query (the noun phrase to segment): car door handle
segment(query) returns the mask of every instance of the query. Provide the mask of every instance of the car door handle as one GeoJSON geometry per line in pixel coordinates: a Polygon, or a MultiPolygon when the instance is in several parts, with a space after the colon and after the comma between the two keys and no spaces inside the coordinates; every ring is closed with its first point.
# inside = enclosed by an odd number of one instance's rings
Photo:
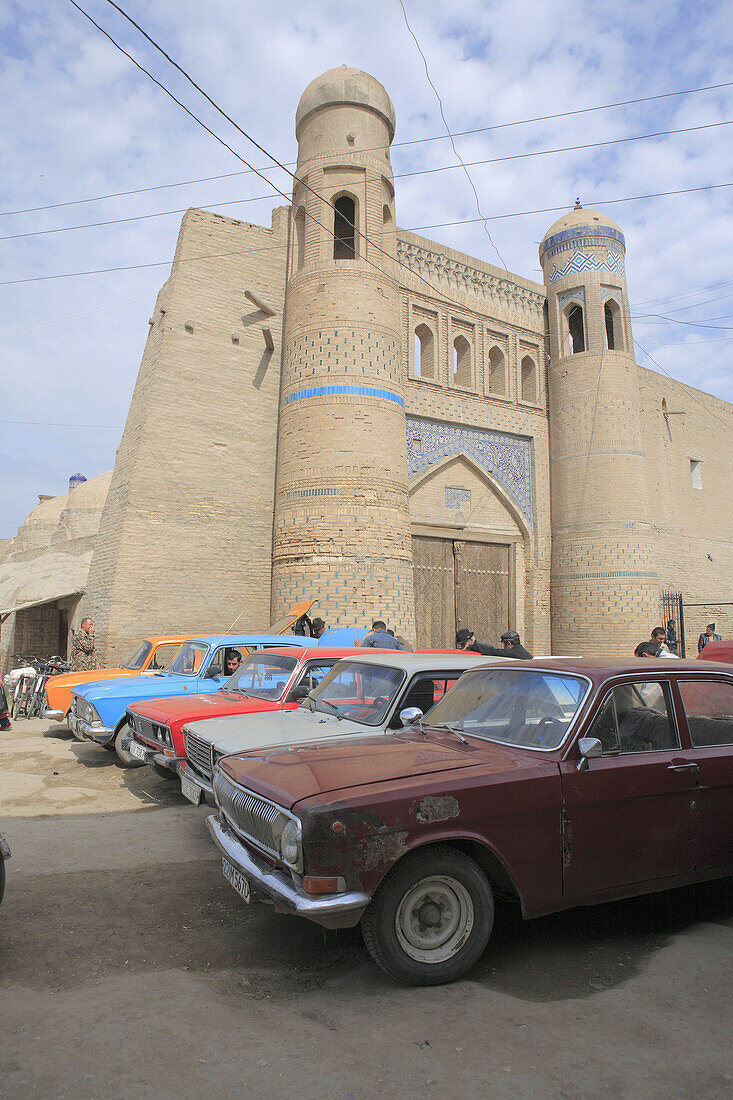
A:
{"type": "Polygon", "coordinates": [[[690,763],[676,764],[669,764],[667,767],[668,770],[679,771],[690,771],[695,773],[699,773],[699,767],[697,763],[688,762],[690,763]]]}

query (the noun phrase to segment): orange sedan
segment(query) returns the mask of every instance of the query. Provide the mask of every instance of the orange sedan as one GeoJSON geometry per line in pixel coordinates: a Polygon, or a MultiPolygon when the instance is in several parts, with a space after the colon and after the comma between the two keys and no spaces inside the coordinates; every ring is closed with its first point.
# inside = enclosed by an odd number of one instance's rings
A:
{"type": "Polygon", "coordinates": [[[72,672],[49,678],[46,684],[46,692],[47,706],[42,716],[53,721],[63,721],[68,715],[71,705],[71,693],[76,686],[95,681],[154,672],[163,668],[168,664],[183,642],[193,635],[165,635],[165,636],[146,638],[128,664],[122,667],[72,672]]]}

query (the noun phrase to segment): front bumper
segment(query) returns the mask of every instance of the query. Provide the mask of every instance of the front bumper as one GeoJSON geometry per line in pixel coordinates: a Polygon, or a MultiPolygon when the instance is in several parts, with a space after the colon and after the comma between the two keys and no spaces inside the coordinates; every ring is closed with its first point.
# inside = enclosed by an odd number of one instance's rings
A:
{"type": "Polygon", "coordinates": [[[65,716],[65,712],[61,710],[46,707],[43,712],[42,718],[52,721],[62,721],[65,716]]]}
{"type": "Polygon", "coordinates": [[[70,721],[73,732],[81,739],[86,739],[94,741],[100,745],[104,745],[110,742],[115,736],[115,730],[102,726],[94,726],[82,720],[74,715],[70,715],[70,721]]]}
{"type": "Polygon", "coordinates": [[[179,760],[177,770],[180,777],[185,779],[202,792],[202,800],[212,807],[216,806],[212,783],[199,773],[192,769],[186,760],[179,760]]]}
{"type": "Polygon", "coordinates": [[[226,859],[260,890],[273,899],[277,911],[304,917],[326,928],[354,927],[358,922],[370,900],[369,894],[356,891],[318,897],[309,896],[284,872],[270,866],[252,854],[218,815],[209,815],[205,821],[214,841],[226,859]]]}

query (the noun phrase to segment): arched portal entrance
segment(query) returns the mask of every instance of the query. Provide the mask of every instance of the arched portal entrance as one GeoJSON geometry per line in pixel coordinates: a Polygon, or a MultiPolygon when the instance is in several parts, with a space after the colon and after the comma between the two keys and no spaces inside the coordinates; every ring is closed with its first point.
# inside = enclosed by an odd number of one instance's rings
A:
{"type": "Polygon", "coordinates": [[[472,628],[478,639],[498,645],[501,633],[508,629],[524,629],[524,572],[531,534],[519,510],[501,485],[462,452],[437,462],[410,480],[410,505],[417,647],[438,648],[453,646],[457,628],[472,628]]]}

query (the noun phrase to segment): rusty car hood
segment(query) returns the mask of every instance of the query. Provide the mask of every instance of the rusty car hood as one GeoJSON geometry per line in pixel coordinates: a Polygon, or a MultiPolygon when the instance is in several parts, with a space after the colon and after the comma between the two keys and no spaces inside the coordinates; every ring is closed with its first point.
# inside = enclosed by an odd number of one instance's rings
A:
{"type": "Polygon", "coordinates": [[[490,772],[505,773],[537,766],[558,765],[528,752],[470,738],[463,742],[449,731],[432,730],[423,735],[412,730],[345,740],[337,740],[294,748],[283,747],[235,754],[220,761],[220,766],[233,781],[257,792],[288,809],[304,799],[349,788],[405,779],[429,774],[479,766],[490,772]]]}

